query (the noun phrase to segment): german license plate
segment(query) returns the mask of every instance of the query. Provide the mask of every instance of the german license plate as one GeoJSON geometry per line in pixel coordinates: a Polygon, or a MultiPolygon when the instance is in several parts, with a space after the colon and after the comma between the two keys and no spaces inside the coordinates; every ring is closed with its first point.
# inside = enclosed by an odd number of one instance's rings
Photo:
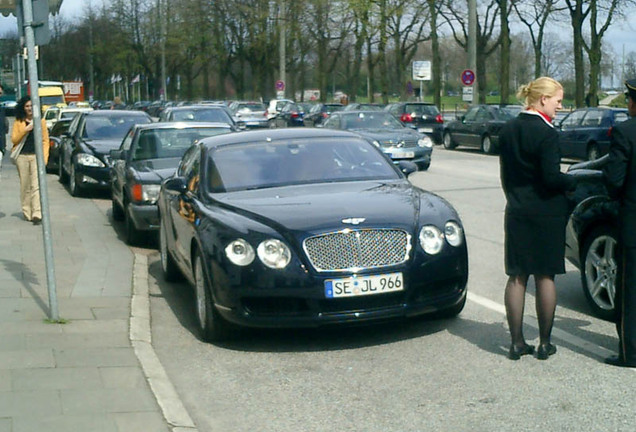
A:
{"type": "Polygon", "coordinates": [[[421,133],[432,133],[433,131],[433,129],[431,128],[420,128],[417,130],[421,133]]]}
{"type": "Polygon", "coordinates": [[[404,151],[406,152],[396,152],[388,154],[389,157],[392,158],[403,159],[414,158],[415,155],[414,152],[410,152],[404,151]]]}
{"type": "Polygon", "coordinates": [[[379,294],[404,290],[403,276],[401,272],[398,273],[367,276],[357,276],[345,278],[325,280],[325,296],[328,298],[335,298],[361,296],[379,294]]]}

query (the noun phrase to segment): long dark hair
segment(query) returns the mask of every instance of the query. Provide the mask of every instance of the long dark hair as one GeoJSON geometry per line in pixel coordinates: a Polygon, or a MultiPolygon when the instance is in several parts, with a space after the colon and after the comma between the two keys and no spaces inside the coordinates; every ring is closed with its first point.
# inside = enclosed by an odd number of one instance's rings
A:
{"type": "Polygon", "coordinates": [[[22,97],[17,103],[15,110],[15,116],[16,120],[26,121],[27,116],[25,109],[25,106],[27,102],[31,101],[31,99],[29,95],[22,97]]]}

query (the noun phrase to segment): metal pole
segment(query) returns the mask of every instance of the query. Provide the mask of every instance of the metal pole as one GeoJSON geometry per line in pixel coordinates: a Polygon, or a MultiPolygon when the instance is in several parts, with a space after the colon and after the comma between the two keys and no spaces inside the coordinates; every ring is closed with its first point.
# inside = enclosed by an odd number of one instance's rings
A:
{"type": "MultiPolygon", "coordinates": [[[[279,25],[280,37],[279,44],[280,42],[279,50],[280,54],[279,61],[280,75],[280,79],[286,84],[286,60],[285,62],[286,54],[286,36],[285,13],[285,0],[280,0],[280,6],[279,25]]],[[[282,89],[283,97],[285,99],[286,86],[282,89]]]]}
{"type": "Polygon", "coordinates": [[[167,101],[168,99],[166,79],[166,44],[167,22],[166,11],[163,7],[163,2],[167,0],[158,0],[158,4],[160,17],[161,46],[161,82],[163,93],[162,100],[167,101]]]}
{"type": "Polygon", "coordinates": [[[468,51],[469,69],[472,70],[475,75],[475,79],[472,85],[472,103],[475,103],[475,96],[477,93],[477,84],[478,76],[477,78],[476,57],[477,27],[477,17],[476,0],[468,0],[469,12],[469,30],[468,51]]]}
{"type": "Polygon", "coordinates": [[[59,321],[53,251],[49,209],[48,193],[45,168],[41,143],[43,138],[41,119],[41,107],[38,92],[39,87],[37,65],[35,57],[35,39],[34,30],[32,0],[23,0],[23,20],[28,59],[29,82],[33,112],[35,152],[37,161],[39,188],[42,213],[42,223],[47,281],[49,299],[50,317],[51,321],[59,321]]]}

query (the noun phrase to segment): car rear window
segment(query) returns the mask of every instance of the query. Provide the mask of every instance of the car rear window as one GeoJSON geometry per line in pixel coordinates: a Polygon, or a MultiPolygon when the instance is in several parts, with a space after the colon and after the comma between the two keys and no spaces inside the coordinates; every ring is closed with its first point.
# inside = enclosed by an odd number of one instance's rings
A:
{"type": "Polygon", "coordinates": [[[122,139],[131,127],[136,124],[143,124],[153,122],[147,115],[131,115],[131,113],[123,113],[120,115],[98,116],[87,116],[86,120],[86,124],[84,132],[84,138],[91,139],[122,139]]]}
{"type": "Polygon", "coordinates": [[[435,105],[410,104],[407,104],[405,108],[405,112],[412,114],[421,115],[435,115],[439,114],[439,111],[435,105]]]}

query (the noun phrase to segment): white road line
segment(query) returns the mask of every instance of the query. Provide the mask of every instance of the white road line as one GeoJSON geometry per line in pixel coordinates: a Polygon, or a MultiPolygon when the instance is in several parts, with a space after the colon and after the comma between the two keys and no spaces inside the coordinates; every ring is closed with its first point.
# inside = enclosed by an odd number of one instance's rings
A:
{"type": "MultiPolygon", "coordinates": [[[[572,345],[576,346],[589,353],[602,359],[616,353],[605,348],[594,344],[586,340],[558,328],[554,327],[552,333],[554,337],[572,345]]],[[[472,302],[503,315],[505,315],[505,306],[474,293],[468,292],[467,299],[472,302]]],[[[526,316],[524,322],[524,323],[538,329],[538,323],[535,317],[530,316],[526,316]]],[[[636,368],[631,369],[636,373],[636,368]]]]}

